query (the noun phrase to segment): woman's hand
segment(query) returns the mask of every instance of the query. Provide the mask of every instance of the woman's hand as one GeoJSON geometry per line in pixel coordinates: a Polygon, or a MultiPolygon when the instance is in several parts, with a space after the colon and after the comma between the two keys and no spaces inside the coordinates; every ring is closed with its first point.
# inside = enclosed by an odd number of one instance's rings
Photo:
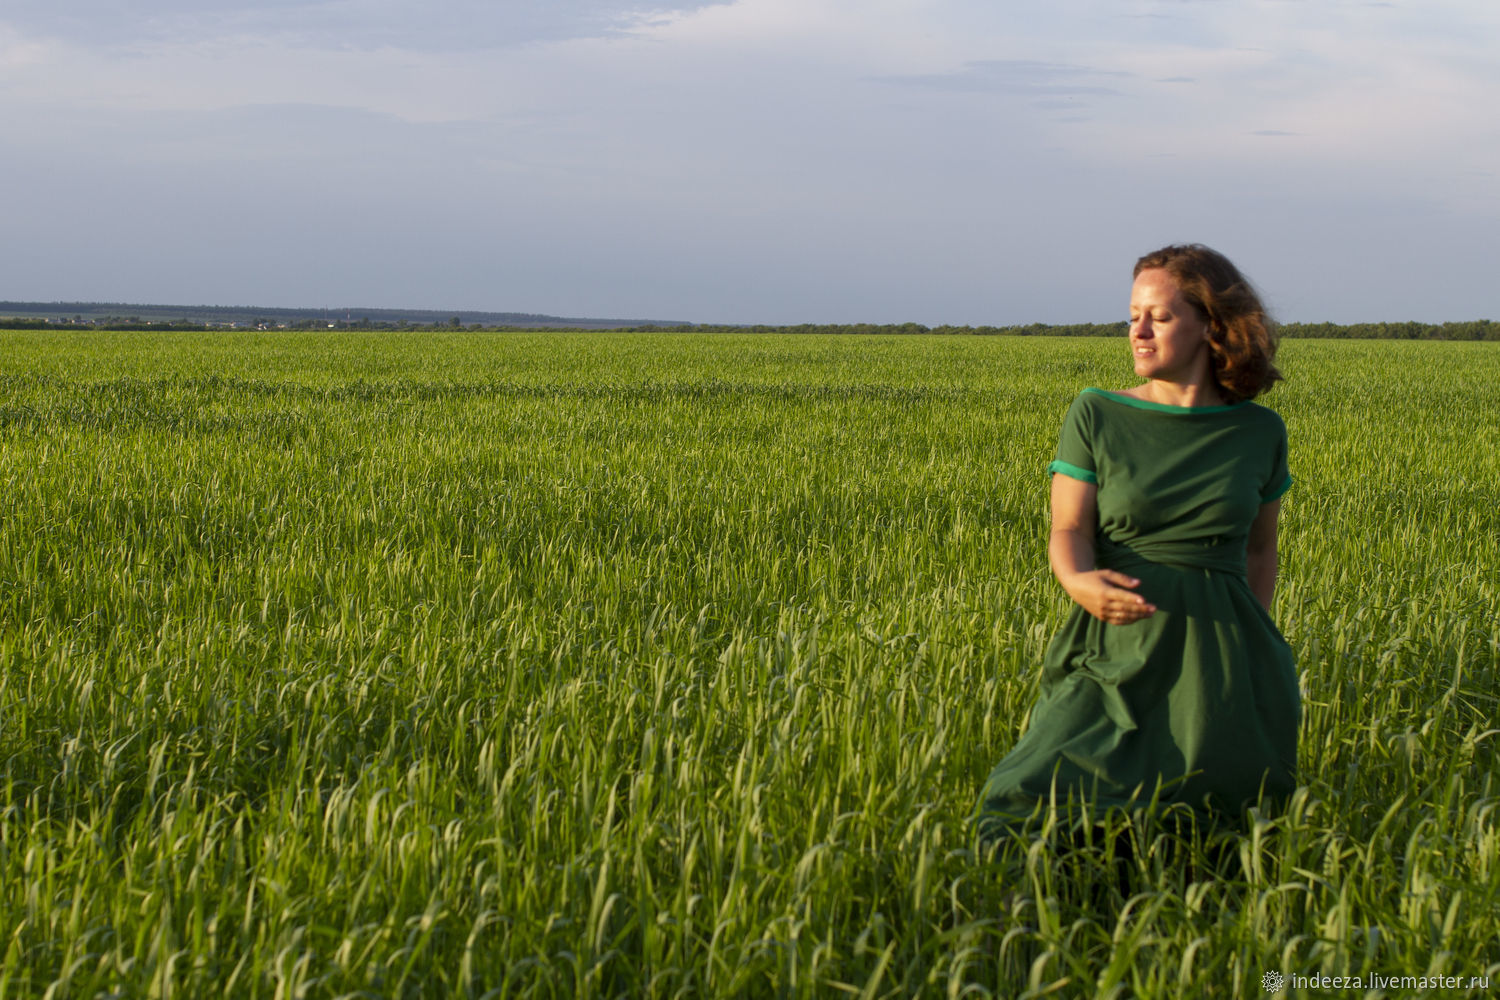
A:
{"type": "Polygon", "coordinates": [[[1158,609],[1133,590],[1140,585],[1140,581],[1116,570],[1104,569],[1080,572],[1060,580],[1072,599],[1097,619],[1109,625],[1128,625],[1152,615],[1158,609]]]}
{"type": "Polygon", "coordinates": [[[1151,615],[1158,609],[1134,591],[1140,581],[1114,569],[1093,569],[1097,486],[1058,473],[1052,480],[1052,529],[1049,544],[1049,559],[1056,577],[1073,600],[1100,621],[1113,625],[1127,625],[1151,615]]]}

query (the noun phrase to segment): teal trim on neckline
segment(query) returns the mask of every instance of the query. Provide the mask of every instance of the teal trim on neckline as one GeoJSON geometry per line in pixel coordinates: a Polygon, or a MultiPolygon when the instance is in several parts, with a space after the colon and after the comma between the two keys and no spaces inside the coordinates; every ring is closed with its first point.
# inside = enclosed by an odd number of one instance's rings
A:
{"type": "Polygon", "coordinates": [[[1134,408],[1151,411],[1178,414],[1207,414],[1231,411],[1246,405],[1246,400],[1224,405],[1200,407],[1191,407],[1157,403],[1088,386],[1083,392],[1092,393],[1134,408]]]}
{"type": "Polygon", "coordinates": [[[1097,485],[1099,480],[1094,472],[1060,460],[1055,460],[1049,464],[1047,471],[1051,474],[1062,473],[1070,478],[1097,485]]]}

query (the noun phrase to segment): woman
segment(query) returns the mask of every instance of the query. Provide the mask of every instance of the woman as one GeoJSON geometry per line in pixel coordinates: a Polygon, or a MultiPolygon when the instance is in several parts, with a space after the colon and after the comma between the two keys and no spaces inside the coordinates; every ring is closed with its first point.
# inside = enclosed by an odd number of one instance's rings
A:
{"type": "Polygon", "coordinates": [[[1087,805],[1097,819],[1109,808],[1181,803],[1204,820],[1238,816],[1261,796],[1283,797],[1293,789],[1300,704],[1291,651],[1269,616],[1277,570],[1277,526],[1280,498],[1290,486],[1284,423],[1275,413],[1249,401],[1278,381],[1272,326],[1257,295],[1230,261],[1208,247],[1170,246],[1141,258],[1135,266],[1128,335],[1136,372],[1146,383],[1120,392],[1085,389],[1067,412],[1052,472],[1050,566],[1075,604],[1045,656],[1040,696],[1024,736],[988,776],[978,809],[981,834],[990,839],[1055,803],[1059,810],[1087,805]]]}

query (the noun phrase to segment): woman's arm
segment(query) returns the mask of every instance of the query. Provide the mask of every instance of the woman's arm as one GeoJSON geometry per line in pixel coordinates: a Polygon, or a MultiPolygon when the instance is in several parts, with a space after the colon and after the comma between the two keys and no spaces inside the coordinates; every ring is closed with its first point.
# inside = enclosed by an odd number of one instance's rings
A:
{"type": "Polygon", "coordinates": [[[1280,499],[1262,504],[1250,530],[1247,548],[1247,579],[1252,592],[1269,613],[1273,599],[1278,569],[1278,524],[1280,499]]]}
{"type": "Polygon", "coordinates": [[[1071,598],[1093,616],[1109,624],[1128,624],[1153,614],[1156,608],[1133,590],[1141,581],[1116,571],[1095,569],[1094,539],[1095,535],[1097,486],[1059,473],[1053,475],[1051,490],[1052,527],[1049,542],[1049,560],[1054,573],[1071,598]]]}

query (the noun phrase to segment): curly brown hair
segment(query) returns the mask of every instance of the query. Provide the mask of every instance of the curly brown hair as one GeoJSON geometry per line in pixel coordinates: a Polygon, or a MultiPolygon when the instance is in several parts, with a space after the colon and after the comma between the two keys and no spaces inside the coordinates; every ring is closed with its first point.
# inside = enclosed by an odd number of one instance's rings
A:
{"type": "Polygon", "coordinates": [[[1174,278],[1183,296],[1209,326],[1212,374],[1218,387],[1230,402],[1255,398],[1283,377],[1273,363],[1277,347],[1277,331],[1256,291],[1230,260],[1216,251],[1200,244],[1170,245],[1138,259],[1132,277],[1138,277],[1143,270],[1164,269],[1174,278]]]}

